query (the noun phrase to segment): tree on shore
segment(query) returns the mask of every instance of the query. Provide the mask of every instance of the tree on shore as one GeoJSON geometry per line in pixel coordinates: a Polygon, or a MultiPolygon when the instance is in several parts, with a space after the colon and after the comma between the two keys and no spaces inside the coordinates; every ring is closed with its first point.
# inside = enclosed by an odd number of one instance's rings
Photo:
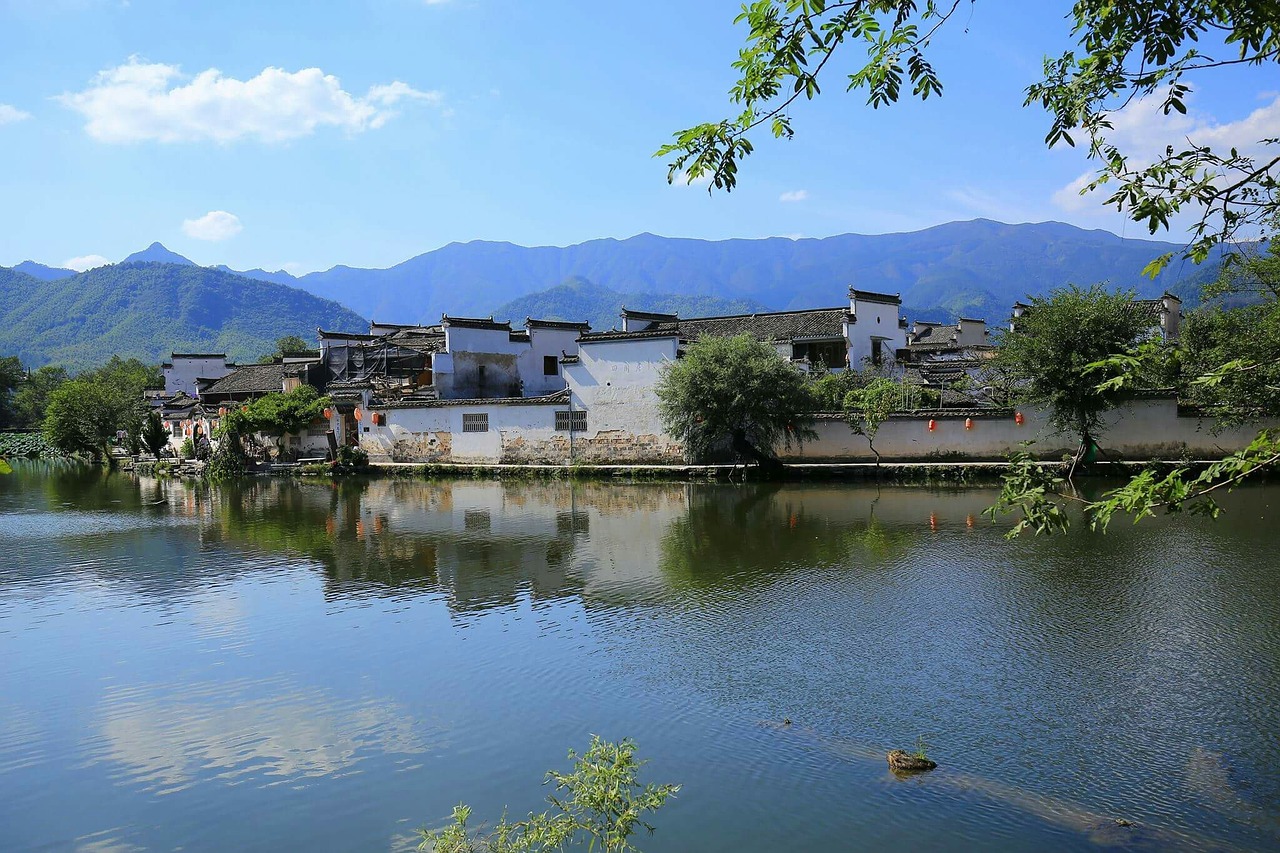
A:
{"type": "Polygon", "coordinates": [[[160,382],[159,369],[136,360],[113,357],[107,364],[63,383],[49,394],[43,425],[44,434],[50,443],[65,453],[87,455],[95,459],[109,457],[110,445],[119,430],[133,430],[146,412],[142,389],[160,382]]]}
{"type": "Polygon", "coordinates": [[[901,385],[887,378],[877,377],[863,387],[852,390],[846,396],[843,404],[844,416],[853,432],[866,438],[870,449],[875,456],[878,469],[882,456],[873,444],[880,427],[889,415],[903,407],[904,400],[901,385]]]}
{"type": "Polygon", "coordinates": [[[243,437],[258,433],[277,439],[277,452],[284,452],[281,443],[285,436],[304,432],[312,422],[321,416],[328,399],[321,396],[313,386],[303,384],[287,392],[266,394],[239,408],[234,408],[223,417],[219,428],[225,441],[229,438],[238,443],[243,437]]]}
{"type": "Polygon", "coordinates": [[[780,358],[774,348],[745,334],[733,337],[707,337],[691,343],[683,357],[665,367],[656,389],[660,417],[667,432],[683,443],[694,458],[703,458],[715,450],[726,447],[763,466],[777,466],[774,450],[817,437],[812,425],[812,398],[802,371],[780,358]]]}
{"type": "Polygon", "coordinates": [[[162,451],[169,443],[170,434],[164,427],[160,413],[153,410],[143,419],[140,434],[141,442],[149,452],[159,459],[162,451]]]}
{"type": "Polygon", "coordinates": [[[1134,304],[1132,293],[1111,293],[1099,285],[1087,289],[1073,286],[1051,292],[1049,297],[1036,297],[1003,337],[994,365],[1005,372],[1023,401],[1046,406],[1051,425],[1061,432],[1073,435],[1080,441],[1076,461],[1090,450],[1101,431],[1103,416],[1120,402],[1127,390],[1105,384],[1111,377],[1094,365],[1115,353],[1130,352],[1151,329],[1155,319],[1134,304]]]}

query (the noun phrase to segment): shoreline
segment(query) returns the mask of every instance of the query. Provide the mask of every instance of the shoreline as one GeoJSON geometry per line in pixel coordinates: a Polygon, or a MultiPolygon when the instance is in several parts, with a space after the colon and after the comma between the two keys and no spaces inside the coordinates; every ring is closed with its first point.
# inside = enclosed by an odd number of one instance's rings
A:
{"type": "MultiPolygon", "coordinates": [[[[409,478],[422,479],[558,480],[574,479],[621,482],[747,482],[876,481],[889,484],[960,485],[998,483],[1011,464],[1007,461],[975,460],[935,462],[905,461],[874,463],[786,463],[774,470],[727,464],[640,464],[572,465],[479,463],[412,463],[378,462],[359,469],[334,471],[328,464],[275,464],[270,469],[246,473],[246,477],[357,479],[409,478]]],[[[1218,460],[1144,460],[1096,462],[1076,470],[1076,477],[1084,479],[1129,477],[1145,469],[1167,472],[1180,467],[1199,472],[1218,460]]],[[[202,466],[190,463],[174,465],[168,461],[159,476],[201,478],[202,466]]],[[[145,475],[154,473],[155,461],[124,463],[120,468],[145,475]]],[[[1045,460],[1040,465],[1055,468],[1063,463],[1045,460]]],[[[1271,472],[1258,472],[1258,479],[1267,479],[1271,472]]]]}

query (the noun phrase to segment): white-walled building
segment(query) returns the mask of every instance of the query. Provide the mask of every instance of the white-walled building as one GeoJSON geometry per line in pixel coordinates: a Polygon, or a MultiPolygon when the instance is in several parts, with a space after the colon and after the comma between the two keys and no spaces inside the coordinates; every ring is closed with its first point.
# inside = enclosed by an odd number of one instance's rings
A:
{"type": "Polygon", "coordinates": [[[198,396],[198,380],[203,379],[213,380],[222,378],[236,369],[236,364],[227,362],[225,354],[172,353],[169,361],[162,363],[165,396],[170,397],[182,393],[194,398],[198,396]]]}

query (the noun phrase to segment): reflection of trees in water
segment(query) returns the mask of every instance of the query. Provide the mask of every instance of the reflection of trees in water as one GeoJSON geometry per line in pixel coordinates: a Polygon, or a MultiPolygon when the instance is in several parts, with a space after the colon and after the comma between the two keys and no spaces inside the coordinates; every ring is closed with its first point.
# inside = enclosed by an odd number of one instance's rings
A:
{"type": "Polygon", "coordinates": [[[662,542],[662,571],[678,585],[711,586],[725,583],[735,586],[751,582],[752,575],[829,565],[857,562],[867,567],[906,552],[919,534],[908,526],[885,524],[876,518],[876,499],[858,493],[862,501],[850,502],[843,517],[835,518],[824,512],[806,509],[806,490],[774,486],[746,487],[706,486],[692,492],[687,515],[672,522],[662,542]]]}

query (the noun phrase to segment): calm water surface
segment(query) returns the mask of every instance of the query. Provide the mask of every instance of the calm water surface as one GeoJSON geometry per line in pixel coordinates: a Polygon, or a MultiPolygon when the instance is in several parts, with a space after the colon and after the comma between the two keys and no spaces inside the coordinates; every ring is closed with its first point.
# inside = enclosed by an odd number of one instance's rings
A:
{"type": "Polygon", "coordinates": [[[395,850],[413,847],[415,827],[439,824],[460,799],[483,819],[542,807],[541,775],[594,734],[639,741],[650,780],[682,783],[645,851],[1178,849],[1280,850],[1280,486],[1236,492],[1223,519],[1118,523],[1111,533],[1009,542],[980,515],[993,493],[856,486],[742,486],[383,481],[341,484],[269,481],[221,491],[72,468],[23,465],[0,488],[0,850],[395,850]],[[924,735],[940,770],[904,781],[887,773],[884,750],[912,745],[924,735]]]}

